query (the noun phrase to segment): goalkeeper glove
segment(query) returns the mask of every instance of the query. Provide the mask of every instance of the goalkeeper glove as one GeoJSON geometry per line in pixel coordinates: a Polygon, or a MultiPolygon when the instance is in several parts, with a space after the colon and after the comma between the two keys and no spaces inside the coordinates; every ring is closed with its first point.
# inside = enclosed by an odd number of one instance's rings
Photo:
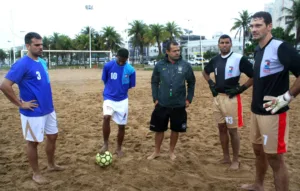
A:
{"type": "Polygon", "coordinates": [[[239,85],[234,88],[229,89],[225,90],[225,93],[230,97],[228,98],[232,98],[237,95],[240,94],[246,90],[248,88],[244,85],[240,86],[239,85]]]}
{"type": "Polygon", "coordinates": [[[209,81],[208,79],[208,83],[213,96],[214,97],[216,97],[218,94],[218,92],[217,92],[215,83],[210,79],[209,81]]]}
{"type": "Polygon", "coordinates": [[[270,101],[268,102],[263,104],[263,108],[265,108],[267,112],[271,110],[271,113],[274,114],[279,110],[284,107],[288,105],[293,99],[294,97],[287,91],[286,93],[277,97],[270,96],[266,96],[264,97],[264,101],[270,101]]]}

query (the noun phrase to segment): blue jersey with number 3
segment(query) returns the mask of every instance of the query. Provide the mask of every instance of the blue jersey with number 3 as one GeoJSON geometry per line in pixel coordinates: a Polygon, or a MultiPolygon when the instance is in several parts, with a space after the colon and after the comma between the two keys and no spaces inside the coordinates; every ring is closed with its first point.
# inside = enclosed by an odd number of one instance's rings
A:
{"type": "Polygon", "coordinates": [[[20,109],[20,113],[26,116],[33,117],[46,115],[54,111],[53,101],[52,98],[52,94],[48,72],[46,64],[44,60],[40,58],[36,61],[27,56],[20,59],[15,63],[7,74],[5,78],[17,84],[18,84],[20,92],[20,100],[27,102],[32,100],[36,100],[38,107],[32,111],[28,109],[20,109]]]}
{"type": "Polygon", "coordinates": [[[136,81],[136,76],[134,68],[129,64],[127,63],[123,66],[118,65],[116,61],[116,59],[105,64],[103,70],[102,75],[102,79],[105,85],[104,91],[103,94],[104,100],[122,101],[123,100],[127,98],[128,98],[128,89],[135,87],[136,81]]]}

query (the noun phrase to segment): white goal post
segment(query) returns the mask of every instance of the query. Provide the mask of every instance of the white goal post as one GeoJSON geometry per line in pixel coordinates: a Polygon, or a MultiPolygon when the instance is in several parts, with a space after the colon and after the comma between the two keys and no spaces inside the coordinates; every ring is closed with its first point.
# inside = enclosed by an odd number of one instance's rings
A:
{"type": "MultiPolygon", "coordinates": [[[[92,58],[90,63],[90,59],[89,55],[90,51],[88,50],[43,50],[43,54],[41,57],[47,61],[48,65],[49,68],[53,67],[62,66],[84,66],[91,65],[88,67],[95,67],[108,61],[112,59],[112,53],[111,51],[107,51],[101,50],[99,51],[91,50],[92,58]]],[[[29,51],[25,50],[21,50],[21,57],[23,57],[29,51]]]]}

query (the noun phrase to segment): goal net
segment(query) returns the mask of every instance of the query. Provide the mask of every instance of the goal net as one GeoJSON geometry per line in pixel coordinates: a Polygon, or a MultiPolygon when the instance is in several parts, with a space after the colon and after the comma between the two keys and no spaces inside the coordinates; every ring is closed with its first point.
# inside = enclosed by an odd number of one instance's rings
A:
{"type": "MultiPolygon", "coordinates": [[[[112,59],[112,52],[110,51],[91,51],[91,61],[90,58],[90,51],[86,50],[43,50],[43,55],[40,57],[47,61],[48,67],[49,68],[54,68],[75,67],[80,67],[91,68],[89,67],[95,68],[99,67],[112,59]]],[[[21,53],[21,57],[22,57],[27,54],[27,50],[22,50],[21,53]]]]}

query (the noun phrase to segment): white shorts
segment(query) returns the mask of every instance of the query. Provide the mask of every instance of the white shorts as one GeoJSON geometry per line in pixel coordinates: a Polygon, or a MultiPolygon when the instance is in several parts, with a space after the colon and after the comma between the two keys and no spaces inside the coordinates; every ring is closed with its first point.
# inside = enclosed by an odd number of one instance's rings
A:
{"type": "Polygon", "coordinates": [[[53,112],[45,116],[33,117],[23,116],[25,115],[21,114],[21,119],[23,134],[25,140],[36,142],[42,142],[44,138],[44,131],[46,135],[47,134],[54,134],[58,133],[58,129],[57,125],[56,114],[54,110],[53,112]]]}
{"type": "Polygon", "coordinates": [[[114,121],[119,125],[125,125],[127,124],[128,114],[128,98],[121,101],[119,101],[105,100],[103,103],[103,115],[108,115],[112,116],[113,121],[114,121]]]}

